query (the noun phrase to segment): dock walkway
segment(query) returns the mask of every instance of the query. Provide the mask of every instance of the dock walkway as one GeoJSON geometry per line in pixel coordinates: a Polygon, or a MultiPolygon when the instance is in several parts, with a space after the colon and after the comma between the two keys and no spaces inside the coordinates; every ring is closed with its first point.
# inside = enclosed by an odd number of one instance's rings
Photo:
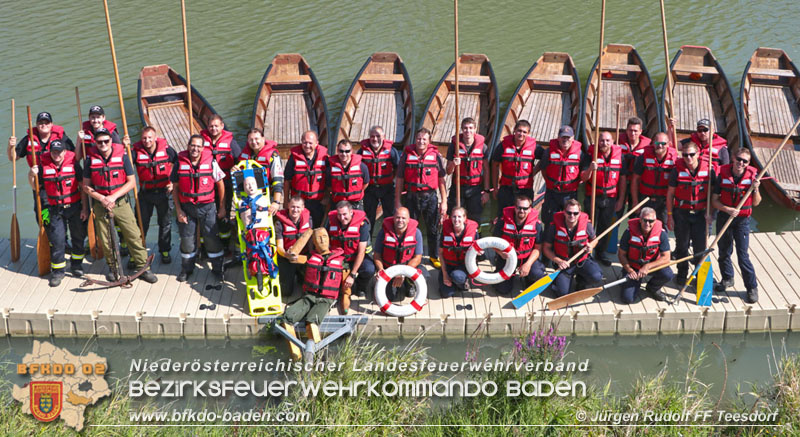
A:
{"type": "MultiPolygon", "coordinates": [[[[400,319],[381,314],[376,305],[363,298],[354,298],[350,314],[370,314],[370,321],[363,329],[376,334],[413,336],[423,330],[433,335],[466,335],[480,327],[496,334],[509,334],[551,323],[561,333],[589,334],[745,331],[768,330],[783,331],[800,329],[800,232],[751,234],[750,253],[758,277],[760,301],[752,306],[744,301],[745,292],[734,252],[735,288],[714,297],[712,307],[702,308],[695,305],[692,287],[675,306],[658,302],[648,297],[632,305],[622,304],[618,288],[602,292],[591,301],[556,312],[545,310],[545,303],[554,297],[549,290],[518,310],[511,305],[510,297],[498,296],[491,286],[474,289],[449,299],[442,299],[437,291],[438,274],[425,261],[429,303],[413,316],[400,319]]],[[[175,281],[181,264],[175,261],[170,266],[154,261],[153,270],[160,279],[155,285],[136,280],[130,289],[79,288],[82,280],[68,275],[59,287],[49,288],[47,278],[37,277],[35,240],[23,239],[20,261],[11,263],[9,239],[0,239],[0,306],[5,334],[16,336],[91,336],[179,335],[190,336],[254,336],[261,327],[247,312],[241,268],[227,270],[224,286],[210,285],[210,267],[206,265],[196,271],[187,284],[175,281]]],[[[87,274],[100,280],[107,269],[104,262],[86,262],[87,274]]],[[[621,276],[621,267],[617,264],[603,270],[608,282],[621,276]]],[[[671,295],[677,291],[671,282],[666,291],[671,295]]],[[[181,259],[176,246],[172,254],[173,260],[181,259]]],[[[716,278],[720,279],[716,260],[714,266],[716,278]]],[[[154,243],[150,248],[151,253],[158,251],[154,243]]],[[[297,299],[297,293],[284,301],[297,299]]]]}

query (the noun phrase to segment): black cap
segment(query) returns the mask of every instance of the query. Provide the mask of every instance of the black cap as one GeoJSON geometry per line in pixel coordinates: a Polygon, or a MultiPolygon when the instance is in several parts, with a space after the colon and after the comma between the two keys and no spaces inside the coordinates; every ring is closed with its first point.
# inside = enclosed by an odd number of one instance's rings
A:
{"type": "Polygon", "coordinates": [[[574,137],[574,131],[572,127],[568,125],[565,125],[560,128],[558,133],[559,137],[574,137]]]}
{"type": "Polygon", "coordinates": [[[37,115],[36,122],[38,123],[44,121],[46,121],[52,123],[52,117],[50,113],[48,112],[41,112],[37,115]]]}
{"type": "Polygon", "coordinates": [[[93,114],[101,115],[105,115],[104,111],[102,107],[98,105],[95,105],[90,107],[89,111],[89,115],[95,115],[93,114]]]}
{"type": "Polygon", "coordinates": [[[96,138],[99,136],[104,135],[111,136],[111,133],[105,128],[103,128],[101,127],[94,132],[94,137],[96,138]]]}
{"type": "Polygon", "coordinates": [[[60,140],[54,140],[50,142],[49,147],[51,151],[61,151],[65,150],[65,146],[63,142],[60,140]]]}

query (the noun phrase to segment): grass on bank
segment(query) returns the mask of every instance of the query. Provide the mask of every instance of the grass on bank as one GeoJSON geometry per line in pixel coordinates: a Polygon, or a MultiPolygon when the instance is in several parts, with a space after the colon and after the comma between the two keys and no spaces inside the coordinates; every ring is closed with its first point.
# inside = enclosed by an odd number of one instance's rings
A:
{"type": "MultiPolygon", "coordinates": [[[[172,405],[160,406],[153,402],[131,401],[127,396],[127,380],[111,380],[112,395],[86,410],[86,426],[81,434],[114,436],[177,435],[210,435],[217,436],[262,435],[364,436],[385,435],[432,436],[482,436],[573,435],[608,436],[637,435],[660,436],[703,436],[707,435],[748,436],[800,435],[797,421],[800,416],[800,354],[783,352],[772,366],[773,380],[764,386],[752,388],[756,403],[747,404],[731,400],[724,404],[717,398],[711,398],[708,385],[697,379],[695,373],[704,358],[691,356],[685,379],[679,382],[668,382],[665,368],[655,376],[641,378],[625,396],[609,395],[610,384],[598,389],[589,385],[586,397],[509,398],[504,396],[464,398],[450,402],[433,402],[429,399],[369,397],[303,398],[298,391],[279,405],[267,407],[265,402],[258,402],[265,409],[310,412],[310,418],[303,428],[275,425],[264,427],[247,427],[242,424],[216,422],[210,427],[130,427],[129,415],[131,411],[150,412],[171,410],[172,405]],[[648,409],[673,412],[717,409],[745,412],[758,409],[780,412],[777,423],[793,424],[782,428],[746,428],[736,424],[723,428],[699,427],[617,427],[608,425],[589,428],[569,426],[585,424],[576,418],[576,412],[582,411],[591,416],[600,411],[639,411],[648,409]],[[527,428],[526,424],[546,425],[527,428]],[[100,427],[89,425],[113,425],[100,427]]],[[[353,372],[349,366],[356,358],[361,362],[421,361],[426,355],[426,350],[416,341],[403,348],[388,349],[368,339],[353,337],[326,358],[331,361],[347,363],[341,372],[297,374],[289,376],[311,382],[332,380],[357,381],[419,380],[440,377],[422,372],[353,372]]],[[[0,435],[76,435],[60,421],[44,424],[21,412],[20,404],[11,398],[9,381],[5,380],[0,388],[0,435]]],[[[565,338],[542,330],[516,338],[504,358],[512,361],[559,360],[567,354],[568,345],[565,338]]],[[[557,380],[572,377],[551,372],[497,372],[458,376],[478,380],[494,380],[500,388],[508,380],[557,380]]],[[[467,360],[481,360],[479,340],[464,353],[467,360]]],[[[175,425],[171,423],[150,423],[154,425],[175,425]]]]}

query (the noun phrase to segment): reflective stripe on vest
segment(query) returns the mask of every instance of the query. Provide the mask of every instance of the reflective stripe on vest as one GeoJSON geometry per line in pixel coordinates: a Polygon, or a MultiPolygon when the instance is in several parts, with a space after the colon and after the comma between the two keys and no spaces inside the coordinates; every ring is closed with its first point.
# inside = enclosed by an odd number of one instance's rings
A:
{"type": "Polygon", "coordinates": [[[676,165],[677,176],[677,185],[675,189],[674,205],[681,209],[694,210],[701,210],[706,208],[707,197],[706,196],[709,177],[708,161],[700,161],[696,169],[694,175],[687,167],[683,159],[680,159],[676,165]]]}
{"type": "Polygon", "coordinates": [[[669,174],[676,164],[677,156],[677,152],[672,148],[668,148],[662,160],[660,162],[655,153],[654,147],[648,147],[643,154],[643,171],[639,180],[639,192],[644,196],[657,197],[666,197],[669,179],[669,174]]]}
{"type": "Polygon", "coordinates": [[[627,257],[632,267],[637,271],[645,264],[658,258],[660,252],[659,248],[661,243],[662,223],[658,220],[655,221],[647,239],[642,235],[641,226],[641,222],[639,218],[629,220],[629,231],[630,233],[629,248],[627,252],[627,257]]]}
{"type": "Polygon", "coordinates": [[[394,165],[391,158],[391,154],[392,142],[388,140],[383,140],[383,143],[376,153],[372,149],[369,139],[361,141],[361,147],[357,153],[362,156],[362,160],[367,166],[370,176],[371,185],[383,185],[392,184],[394,179],[394,165]]]}
{"type": "Polygon", "coordinates": [[[502,238],[512,244],[518,255],[518,259],[523,260],[528,258],[534,249],[536,244],[538,216],[538,210],[529,209],[528,217],[519,229],[516,224],[516,215],[514,206],[510,206],[503,209],[502,219],[503,221],[502,238]]]}
{"type": "Polygon", "coordinates": [[[127,176],[124,167],[124,162],[125,150],[123,145],[119,144],[111,144],[111,153],[107,161],[102,156],[99,151],[95,148],[88,150],[88,156],[92,186],[98,192],[104,195],[108,195],[125,184],[127,180],[127,176]]]}
{"type": "Polygon", "coordinates": [[[296,146],[291,149],[291,155],[290,159],[294,159],[294,165],[295,173],[291,181],[293,192],[298,194],[306,200],[322,200],[324,193],[324,170],[327,160],[327,150],[318,144],[310,161],[306,159],[301,146],[296,146]]]}
{"type": "MultiPolygon", "coordinates": [[[[747,166],[742,175],[738,178],[733,175],[733,164],[728,164],[720,167],[720,195],[719,199],[723,205],[735,208],[739,203],[746,192],[752,185],[753,181],[757,175],[757,170],[751,166],[747,166]]],[[[750,216],[752,213],[752,195],[743,204],[738,216],[750,216]]]]}
{"type": "Polygon", "coordinates": [[[281,210],[276,213],[275,217],[282,223],[283,227],[282,237],[283,239],[284,250],[289,250],[303,233],[307,230],[311,229],[310,218],[310,213],[308,209],[304,208],[301,213],[298,223],[293,222],[288,213],[288,210],[281,210]]]}
{"type": "MultiPolygon", "coordinates": [[[[560,258],[567,260],[584,247],[588,242],[588,237],[587,226],[589,222],[589,218],[587,214],[583,212],[580,213],[574,233],[571,238],[566,226],[565,211],[560,211],[553,215],[553,224],[555,228],[555,236],[553,244],[553,248],[556,255],[560,258]]],[[[579,262],[585,260],[589,255],[588,251],[576,261],[579,262]]]]}
{"type": "Polygon", "coordinates": [[[41,175],[50,206],[71,205],[81,200],[81,194],[76,176],[74,153],[70,151],[64,151],[64,158],[58,167],[53,161],[49,154],[43,155],[41,166],[41,175]]]}
{"type": "Polygon", "coordinates": [[[328,214],[329,227],[328,231],[330,238],[330,242],[331,248],[338,248],[344,251],[345,260],[349,262],[353,261],[358,250],[358,246],[360,242],[360,229],[366,218],[365,212],[360,210],[352,210],[353,215],[349,224],[345,227],[339,222],[336,208],[328,214]]]}
{"type": "Polygon", "coordinates": [[[206,204],[215,201],[215,183],[213,175],[213,157],[210,148],[205,147],[203,150],[197,165],[192,164],[190,159],[188,149],[179,153],[177,162],[178,168],[178,195],[179,201],[183,203],[206,204]]]}
{"type": "MultiPolygon", "coordinates": [[[[622,168],[622,152],[620,147],[612,144],[608,155],[604,156],[598,155],[597,159],[596,190],[596,194],[599,196],[616,197],[617,193],[617,188],[622,168]]],[[[585,191],[587,196],[591,196],[591,181],[585,184],[585,191]]],[[[590,145],[588,153],[593,156],[594,145],[590,145]]]]}
{"type": "Polygon", "coordinates": [[[332,249],[330,253],[325,255],[314,253],[309,257],[305,266],[305,271],[303,287],[304,291],[334,300],[338,296],[342,278],[343,266],[343,254],[341,249],[332,249]]]}
{"type": "MultiPolygon", "coordinates": [[[[485,137],[479,134],[475,134],[472,146],[468,148],[461,139],[461,135],[459,135],[458,154],[461,159],[460,170],[460,182],[462,186],[477,186],[481,184],[483,173],[485,137]]],[[[452,136],[451,142],[455,143],[455,136],[452,136]]]]}
{"type": "Polygon", "coordinates": [[[521,189],[529,189],[533,187],[533,180],[532,176],[534,167],[533,163],[535,158],[536,142],[534,138],[527,136],[524,144],[518,151],[515,144],[513,135],[509,135],[504,137],[500,145],[502,147],[500,168],[501,166],[501,171],[500,186],[515,186],[521,189]]]}
{"type": "Polygon", "coordinates": [[[429,145],[422,155],[418,154],[415,143],[405,148],[404,155],[405,159],[404,178],[404,182],[408,190],[414,192],[435,190],[438,186],[439,171],[438,170],[438,158],[439,154],[438,149],[435,145],[429,145]]]}
{"type": "Polygon", "coordinates": [[[449,266],[455,267],[464,266],[466,252],[473,244],[479,227],[478,223],[472,220],[466,219],[464,229],[460,235],[456,235],[452,222],[450,219],[444,221],[442,235],[441,245],[444,262],[449,266]]]}
{"type": "Polygon", "coordinates": [[[204,146],[210,149],[213,157],[217,161],[219,168],[227,173],[235,164],[233,153],[231,147],[233,140],[233,135],[230,131],[222,130],[219,138],[214,142],[211,138],[211,134],[205,129],[199,132],[204,139],[204,146]]]}
{"type": "Polygon", "coordinates": [[[139,179],[143,189],[163,188],[168,185],[172,167],[167,150],[167,140],[162,138],[157,138],[155,150],[152,157],[141,141],[138,142],[133,145],[133,150],[136,168],[139,179]]]}
{"type": "Polygon", "coordinates": [[[558,139],[550,140],[548,153],[549,165],[544,170],[545,181],[547,190],[564,193],[576,191],[580,182],[581,143],[573,140],[570,146],[566,152],[562,151],[558,139]]]}
{"type": "Polygon", "coordinates": [[[334,204],[342,200],[347,200],[355,203],[364,197],[364,175],[361,171],[361,155],[352,155],[351,160],[346,169],[337,155],[330,157],[331,193],[334,204]]]}
{"type": "Polygon", "coordinates": [[[405,264],[413,258],[417,244],[416,237],[416,233],[418,226],[417,220],[412,219],[408,219],[407,229],[402,237],[397,234],[394,227],[394,217],[388,217],[383,221],[382,228],[384,232],[383,249],[381,255],[381,259],[385,268],[397,264],[405,264]]]}

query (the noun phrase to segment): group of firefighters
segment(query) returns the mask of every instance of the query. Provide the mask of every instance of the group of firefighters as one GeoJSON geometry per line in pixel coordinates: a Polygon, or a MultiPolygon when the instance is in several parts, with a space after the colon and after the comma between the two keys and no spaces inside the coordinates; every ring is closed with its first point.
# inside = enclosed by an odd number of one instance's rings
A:
{"type": "MultiPolygon", "coordinates": [[[[619,240],[618,260],[629,279],[621,288],[624,302],[635,302],[643,280],[649,275],[645,289],[653,299],[665,300],[662,287],[674,277],[670,268],[649,271],[687,255],[690,243],[695,255],[706,250],[708,229],[716,215],[718,232],[730,216],[735,216],[729,231],[719,241],[719,261],[723,280],[714,286],[717,292],[733,285],[732,249],[734,241],[749,303],[758,300],[755,273],[748,257],[749,216],[761,200],[755,168],[749,166],[750,152],[744,148],[733,151],[732,163],[725,139],[709,133],[713,123],[703,118],[689,138],[679,142],[664,132],[649,138],[642,135],[642,120],[632,117],[615,145],[611,132],[600,132],[598,146],[579,143],[571,126],[562,126],[548,147],[537,147],[529,122],[520,120],[492,151],[473,119],[465,117],[444,158],[431,140],[431,132],[424,127],[415,133],[415,142],[400,151],[384,135],[383,127],[374,126],[358,147],[345,139],[339,142],[332,157],[313,131],[305,132],[283,166],[275,144],[256,129],[248,130],[246,147],[240,147],[219,116],[214,116],[200,134],[191,136],[185,150],[177,154],[152,127],[145,127],[128,156],[129,138],[121,138],[100,106],[92,106],[75,145],[47,111],[38,114],[33,131],[20,140],[9,138],[8,159],[28,158],[30,183],[42,198],[42,220],[51,243],[51,286],[58,286],[65,276],[67,255],[73,275],[82,276],[87,223],[92,211],[97,235],[110,268],[106,279],[113,283],[122,274],[113,260],[108,221],[112,215],[121,236],[121,248],[131,256],[127,268],[143,270],[139,278],[152,283],[158,279],[147,267],[147,251],[127,195],[139,181],[138,199],[146,235],[154,208],[157,214],[160,263],[170,263],[172,209],[176,213],[180,237],[181,271],[177,279],[185,282],[192,273],[198,252],[197,225],[216,280],[221,281],[231,232],[238,230],[231,223],[232,196],[231,169],[242,160],[256,160],[263,168],[271,195],[268,211],[274,218],[281,285],[284,295],[291,295],[298,278],[305,292],[303,311],[289,313],[325,315],[333,298],[348,302],[350,293],[363,295],[383,271],[394,264],[421,265],[425,253],[422,234],[427,234],[427,254],[433,267],[440,270],[438,283],[443,298],[468,289],[476,274],[465,267],[465,254],[480,236],[480,222],[491,195],[497,201],[492,234],[507,240],[517,253],[517,272],[526,286],[543,277],[548,266],[562,270],[551,286],[558,297],[584,286],[597,286],[604,280],[598,264],[611,265],[606,253],[609,238],[595,239],[629,208],[648,198],[619,240]],[[327,237],[315,234],[312,247],[290,250],[303,234],[317,226],[326,229],[327,237]],[[546,187],[540,214],[534,207],[534,177],[541,171],[546,187]],[[750,186],[757,188],[740,211],[735,208],[750,186]],[[675,232],[676,246],[672,253],[666,230],[675,232]],[[377,206],[382,206],[384,220],[376,225],[377,206]],[[298,254],[309,255],[305,265],[295,263],[298,254]],[[584,184],[583,205],[578,201],[579,185],[584,184]],[[712,190],[711,210],[706,209],[709,185],[712,190]],[[446,175],[454,175],[448,194],[446,175]],[[580,250],[585,253],[568,263],[580,250]]],[[[387,298],[397,302],[415,293],[410,281],[397,277],[390,282],[387,298]]],[[[485,254],[502,270],[509,252],[489,251],[485,254]]],[[[510,295],[515,288],[513,276],[494,287],[498,294],[510,295]]],[[[690,271],[686,261],[677,265],[677,283],[684,284],[690,271]]]]}

